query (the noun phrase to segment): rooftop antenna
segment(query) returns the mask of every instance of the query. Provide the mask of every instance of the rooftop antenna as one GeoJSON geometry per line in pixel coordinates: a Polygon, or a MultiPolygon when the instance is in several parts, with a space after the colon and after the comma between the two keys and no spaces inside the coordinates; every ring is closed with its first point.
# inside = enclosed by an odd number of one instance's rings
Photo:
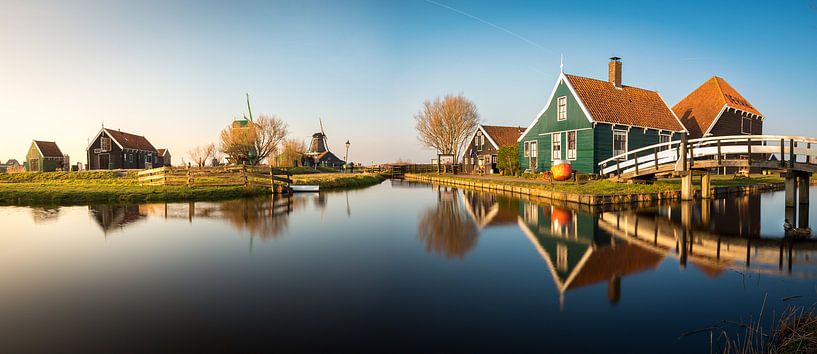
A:
{"type": "Polygon", "coordinates": [[[564,58],[563,54],[560,54],[560,72],[563,73],[564,73],[564,58]]]}
{"type": "Polygon", "coordinates": [[[249,94],[247,92],[246,96],[248,109],[249,117],[249,119],[252,123],[253,119],[250,104],[249,94]]]}

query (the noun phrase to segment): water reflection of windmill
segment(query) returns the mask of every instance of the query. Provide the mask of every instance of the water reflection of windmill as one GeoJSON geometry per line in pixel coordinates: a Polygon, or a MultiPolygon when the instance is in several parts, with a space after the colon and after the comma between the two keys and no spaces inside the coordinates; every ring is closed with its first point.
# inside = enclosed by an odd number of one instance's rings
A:
{"type": "Polygon", "coordinates": [[[608,282],[608,298],[612,304],[620,300],[622,277],[656,268],[664,257],[634,243],[613,240],[609,235],[599,231],[597,218],[593,215],[554,206],[542,206],[525,202],[520,202],[518,221],[519,226],[545,261],[548,267],[559,294],[560,306],[564,306],[564,298],[567,291],[603,282],[608,282]]]}
{"type": "Polygon", "coordinates": [[[306,163],[312,166],[319,166],[337,168],[341,167],[344,163],[344,161],[338,158],[335,154],[330,151],[326,134],[325,133],[322,120],[319,120],[320,126],[320,132],[316,132],[312,136],[311,142],[308,149],[305,153],[306,163]]]}

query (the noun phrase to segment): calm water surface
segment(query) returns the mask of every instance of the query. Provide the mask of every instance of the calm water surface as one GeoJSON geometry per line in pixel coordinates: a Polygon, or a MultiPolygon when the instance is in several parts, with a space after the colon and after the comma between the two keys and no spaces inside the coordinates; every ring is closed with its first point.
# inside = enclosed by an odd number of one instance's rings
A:
{"type": "Polygon", "coordinates": [[[187,204],[107,205],[44,208],[0,207],[0,348],[1,352],[84,351],[172,352],[217,349],[244,352],[282,351],[541,352],[709,352],[709,332],[683,336],[688,332],[715,325],[757,317],[765,298],[764,318],[791,306],[817,303],[817,247],[808,242],[791,244],[782,240],[783,193],[755,195],[713,201],[613,211],[532,202],[501,195],[420,184],[386,182],[378,186],[355,191],[297,196],[290,201],[266,199],[187,204]]]}

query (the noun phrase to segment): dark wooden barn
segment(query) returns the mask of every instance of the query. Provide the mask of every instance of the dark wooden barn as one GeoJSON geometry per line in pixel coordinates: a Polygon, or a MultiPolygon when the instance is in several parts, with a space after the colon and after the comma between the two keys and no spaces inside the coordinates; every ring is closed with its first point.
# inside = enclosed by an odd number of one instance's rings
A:
{"type": "Polygon", "coordinates": [[[145,137],[116,130],[102,128],[86,149],[88,158],[87,165],[89,170],[139,169],[148,169],[160,166],[160,159],[158,151],[145,137]]]}

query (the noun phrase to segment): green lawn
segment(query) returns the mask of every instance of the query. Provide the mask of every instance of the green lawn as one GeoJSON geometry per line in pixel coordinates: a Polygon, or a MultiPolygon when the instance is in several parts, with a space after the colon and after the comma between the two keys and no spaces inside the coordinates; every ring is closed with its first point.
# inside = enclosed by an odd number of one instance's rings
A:
{"type": "MultiPolygon", "coordinates": [[[[124,203],[168,201],[219,200],[271,193],[268,188],[246,189],[242,186],[221,187],[143,186],[139,185],[134,172],[129,172],[121,176],[115,172],[105,171],[68,172],[0,174],[0,204],[9,205],[53,204],[124,203]]],[[[354,188],[376,184],[384,180],[382,176],[369,174],[318,173],[293,176],[293,184],[303,184],[318,185],[323,189],[354,188]]]]}
{"type": "MultiPolygon", "coordinates": [[[[571,181],[565,182],[556,182],[549,184],[542,181],[522,178],[516,178],[486,179],[464,175],[453,176],[449,175],[438,176],[448,179],[469,179],[493,184],[545,189],[554,191],[588,195],[645,194],[680,190],[680,179],[676,178],[670,179],[662,179],[650,184],[621,183],[608,180],[590,180],[577,184],[571,181]]],[[[776,175],[753,175],[747,178],[736,178],[732,176],[712,175],[712,187],[748,186],[766,183],[782,183],[783,179],[776,175]]],[[[696,176],[693,180],[694,187],[700,190],[700,178],[696,176]]]]}

